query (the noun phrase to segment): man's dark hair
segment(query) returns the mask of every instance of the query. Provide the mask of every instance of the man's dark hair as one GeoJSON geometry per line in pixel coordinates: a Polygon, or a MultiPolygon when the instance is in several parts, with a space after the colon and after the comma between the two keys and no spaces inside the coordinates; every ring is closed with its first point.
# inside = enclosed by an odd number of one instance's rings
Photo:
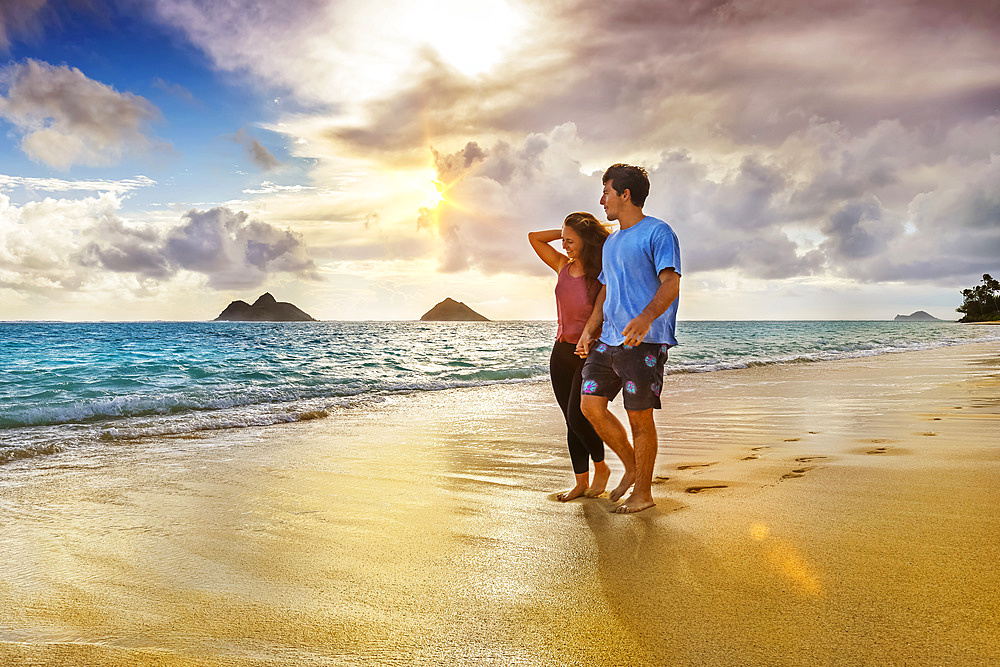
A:
{"type": "Polygon", "coordinates": [[[649,192],[649,182],[646,170],[642,167],[618,163],[608,168],[603,177],[602,183],[611,182],[612,187],[617,194],[621,195],[626,189],[630,191],[630,199],[634,205],[641,208],[644,204],[649,192]]]}

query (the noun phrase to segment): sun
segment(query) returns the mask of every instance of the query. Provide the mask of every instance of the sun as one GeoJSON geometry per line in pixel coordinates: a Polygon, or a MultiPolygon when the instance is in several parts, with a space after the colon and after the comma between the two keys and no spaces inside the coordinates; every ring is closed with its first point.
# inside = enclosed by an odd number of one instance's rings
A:
{"type": "Polygon", "coordinates": [[[408,32],[438,54],[444,62],[468,76],[478,76],[498,65],[513,46],[519,43],[518,37],[525,31],[524,19],[505,0],[483,0],[472,2],[465,0],[434,0],[429,2],[413,3],[405,13],[405,23],[408,32]]]}
{"type": "Polygon", "coordinates": [[[431,181],[435,188],[434,192],[431,196],[432,205],[436,206],[447,201],[445,194],[448,186],[439,180],[435,179],[431,181]]]}

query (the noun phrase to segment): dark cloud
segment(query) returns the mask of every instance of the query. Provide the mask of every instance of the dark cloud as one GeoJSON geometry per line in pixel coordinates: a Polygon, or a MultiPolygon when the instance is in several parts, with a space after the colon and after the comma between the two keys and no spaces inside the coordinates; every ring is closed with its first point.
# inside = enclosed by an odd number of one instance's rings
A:
{"type": "Polygon", "coordinates": [[[164,235],[150,227],[138,228],[127,226],[119,219],[105,219],[87,234],[94,239],[84,245],[78,256],[80,264],[87,267],[99,267],[115,272],[133,274],[141,278],[161,280],[169,278],[182,269],[205,275],[211,288],[232,289],[260,286],[271,273],[288,273],[310,279],[316,279],[315,263],[308,256],[300,236],[288,230],[281,230],[267,223],[250,219],[246,213],[223,208],[216,208],[206,211],[193,210],[186,213],[180,225],[164,235]]]}
{"type": "Polygon", "coordinates": [[[877,200],[872,199],[867,201],[848,203],[832,215],[820,229],[827,237],[824,246],[834,258],[850,260],[866,258],[885,250],[887,242],[877,231],[882,227],[882,207],[877,200]]]}
{"type": "Polygon", "coordinates": [[[257,286],[262,283],[270,272],[286,272],[315,278],[315,264],[306,256],[301,237],[288,230],[280,230],[266,223],[249,219],[245,212],[235,212],[226,208],[216,208],[202,212],[193,210],[184,215],[185,222],[169,234],[166,241],[165,254],[180,267],[208,275],[210,286],[220,289],[257,286]]]}
{"type": "Polygon", "coordinates": [[[650,166],[651,193],[644,210],[669,222],[681,238],[683,263],[686,275],[703,271],[735,270],[749,277],[768,279],[786,278],[817,273],[823,266],[825,258],[821,251],[800,249],[788,236],[784,226],[793,221],[788,204],[792,181],[777,165],[768,163],[756,156],[747,156],[727,174],[713,177],[706,165],[698,162],[688,153],[676,151],[666,154],[658,165],[650,166]]]}
{"type": "Polygon", "coordinates": [[[14,125],[21,135],[21,149],[32,159],[60,169],[67,169],[75,164],[102,165],[116,164],[125,153],[144,153],[156,147],[147,134],[148,124],[159,117],[157,108],[140,96],[118,92],[114,88],[88,78],[79,69],[54,65],[29,59],[25,63],[8,66],[0,75],[0,82],[6,90],[6,96],[0,98],[0,115],[14,125]]]}
{"type": "Polygon", "coordinates": [[[991,64],[1000,60],[1000,22],[989,2],[932,3],[919,0],[876,4],[850,0],[805,3],[782,0],[693,3],[685,0],[545,3],[543,43],[527,48],[507,66],[487,77],[469,79],[428,53],[392,93],[368,104],[365,124],[331,129],[330,136],[360,152],[382,151],[401,154],[452,139],[507,132],[538,133],[572,120],[583,140],[603,145],[656,144],[663,146],[732,143],[777,146],[816,120],[838,122],[852,133],[861,133],[889,118],[910,126],[943,126],[1000,111],[1000,72],[991,64]]]}
{"type": "Polygon", "coordinates": [[[199,102],[192,92],[180,84],[168,82],[159,77],[155,77],[153,81],[153,86],[193,106],[200,106],[199,102]]]}
{"type": "Polygon", "coordinates": [[[444,154],[432,149],[435,168],[439,179],[444,182],[448,182],[463,175],[474,165],[485,160],[487,153],[475,141],[469,141],[462,150],[452,154],[444,154]]]}
{"type": "Polygon", "coordinates": [[[241,128],[234,137],[234,141],[243,145],[248,156],[258,168],[264,171],[270,171],[280,166],[281,162],[275,158],[273,154],[241,128]]]}
{"type": "Polygon", "coordinates": [[[40,34],[43,21],[42,11],[47,4],[47,0],[5,0],[0,5],[0,50],[5,51],[9,49],[14,37],[21,35],[36,36],[40,34]]]}
{"type": "Polygon", "coordinates": [[[0,4],[0,50],[9,50],[13,42],[18,38],[30,41],[40,38],[47,28],[54,27],[58,29],[70,14],[78,12],[89,14],[100,20],[108,20],[107,7],[104,0],[3,0],[0,4]]]}
{"type": "Polygon", "coordinates": [[[85,267],[100,267],[118,273],[130,273],[146,278],[162,280],[171,277],[176,269],[162,251],[162,238],[153,228],[128,228],[117,216],[104,216],[90,233],[101,241],[91,241],[82,247],[78,260],[85,267]]]}

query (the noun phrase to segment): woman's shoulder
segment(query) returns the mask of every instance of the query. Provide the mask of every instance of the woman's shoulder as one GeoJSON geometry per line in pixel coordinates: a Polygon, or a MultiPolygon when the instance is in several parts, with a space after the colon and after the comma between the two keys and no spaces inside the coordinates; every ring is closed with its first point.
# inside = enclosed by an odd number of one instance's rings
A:
{"type": "Polygon", "coordinates": [[[560,275],[564,273],[568,278],[583,278],[585,275],[585,270],[582,264],[572,259],[568,259],[560,271],[560,275]]]}

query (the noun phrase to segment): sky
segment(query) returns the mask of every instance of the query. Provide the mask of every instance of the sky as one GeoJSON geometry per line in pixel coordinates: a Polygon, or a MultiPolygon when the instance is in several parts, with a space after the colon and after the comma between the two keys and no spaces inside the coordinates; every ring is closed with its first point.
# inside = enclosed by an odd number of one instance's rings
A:
{"type": "Polygon", "coordinates": [[[977,284],[983,273],[1000,273],[1000,4],[994,0],[618,0],[614,2],[487,0],[4,0],[0,7],[0,320],[208,320],[237,298],[252,302],[265,290],[323,320],[412,320],[449,296],[493,319],[554,319],[554,274],[532,254],[526,232],[559,227],[569,212],[584,210],[599,216],[603,169],[618,161],[645,166],[652,186],[643,212],[667,220],[680,238],[683,276],[679,319],[888,319],[919,310],[956,320],[961,290],[977,284]]]}

